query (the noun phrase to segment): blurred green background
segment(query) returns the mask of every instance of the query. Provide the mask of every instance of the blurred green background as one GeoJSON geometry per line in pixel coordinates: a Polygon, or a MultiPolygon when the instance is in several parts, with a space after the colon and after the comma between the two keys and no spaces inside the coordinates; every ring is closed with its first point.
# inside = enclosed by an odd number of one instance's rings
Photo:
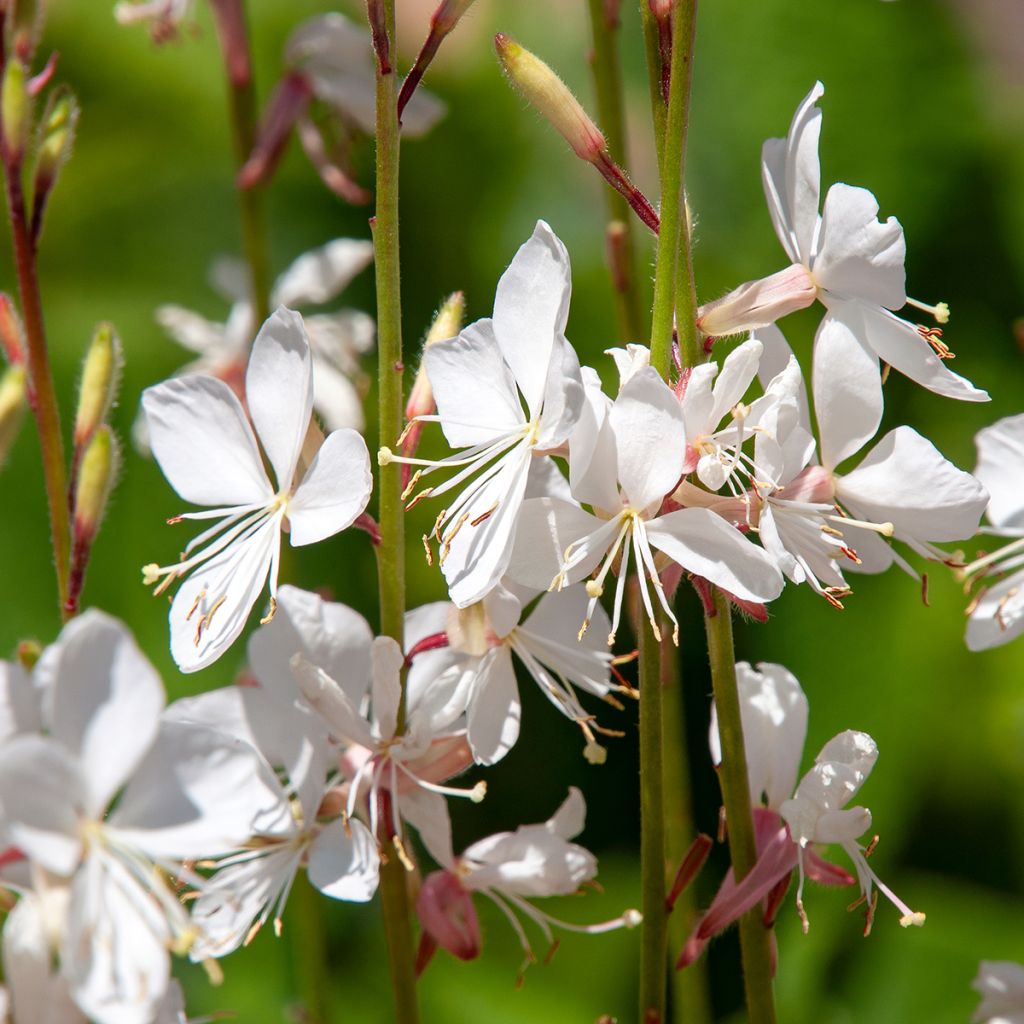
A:
{"type": "MultiPolygon", "coordinates": [[[[794,108],[817,77],[824,81],[823,179],[868,186],[907,229],[909,293],[925,301],[949,301],[956,369],[993,393],[991,405],[956,405],[892,376],[887,385],[887,426],[909,421],[964,469],[974,466],[973,433],[1024,405],[1024,359],[1014,325],[1024,308],[1024,33],[1016,0],[888,3],[720,0],[703,6],[698,23],[689,172],[700,299],[784,266],[760,193],[759,152],[764,137],[784,134],[794,108]]],[[[967,1021],[977,999],[968,987],[980,957],[1024,960],[1024,643],[970,656],[962,643],[964,597],[945,571],[935,570],[925,608],[916,583],[901,574],[853,580],[856,592],[837,613],[805,588],[788,587],[767,625],[738,628],[739,658],[782,661],[800,677],[812,704],[805,765],[832,734],[849,727],[871,732],[882,750],[877,770],[861,793],[883,839],[872,863],[886,881],[929,922],[905,933],[888,905],[880,906],[873,935],[862,940],[860,915],[846,915],[847,893],[809,889],[810,934],[804,938],[789,900],[779,917],[778,1019],[790,1023],[967,1021]]],[[[239,247],[223,80],[207,10],[179,42],[157,49],[143,30],[117,27],[108,0],[52,0],[44,45],[60,51],[59,78],[72,84],[84,107],[76,150],[52,200],[40,258],[44,301],[65,425],[72,414],[78,363],[95,322],[113,320],[125,341],[126,367],[115,423],[125,443],[124,473],[95,549],[84,600],[126,619],[176,695],[229,683],[245,657],[241,642],[211,670],[183,678],[168,657],[165,606],[140,585],[140,565],[173,558],[182,541],[163,521],[182,508],[155,465],[137,455],[127,439],[142,388],[163,378],[188,358],[153,324],[154,307],[175,301],[219,320],[227,311],[206,283],[210,261],[239,247]]],[[[449,103],[449,115],[426,140],[405,146],[402,159],[403,315],[410,362],[440,298],[464,288],[470,320],[490,313],[496,279],[539,216],[550,222],[573,256],[574,296],[568,334],[584,361],[600,365],[602,349],[618,342],[603,260],[603,185],[504,83],[492,54],[491,35],[504,30],[554,65],[592,110],[584,0],[478,0],[428,75],[428,86],[449,103]]],[[[604,893],[545,908],[579,923],[613,917],[639,901],[635,708],[618,716],[626,734],[600,769],[584,763],[578,734],[526,683],[523,736],[513,753],[492,772],[484,805],[455,808],[456,848],[493,831],[548,818],[572,783],[583,787],[590,810],[583,842],[599,853],[604,893]]],[[[634,1019],[637,933],[590,937],[567,934],[557,955],[514,988],[521,953],[507,924],[481,905],[486,951],[469,966],[440,953],[420,984],[425,1021],[555,1022],[634,1019]]],[[[0,577],[7,587],[0,617],[0,652],[27,636],[49,642],[59,628],[36,438],[27,424],[0,479],[0,577]]],[[[182,965],[191,1013],[234,1009],[241,1021],[276,1022],[294,1016],[307,948],[298,911],[290,907],[282,941],[266,930],[248,950],[224,961],[225,984],[212,989],[199,969],[182,965]]],[[[367,214],[328,195],[294,144],[267,198],[274,272],[303,251],[338,236],[368,237],[367,214]]],[[[328,904],[330,968],[338,1021],[387,1021],[390,1001],[378,908],[328,904]]],[[[682,655],[698,828],[715,831],[718,795],[705,748],[709,689],[697,603],[687,594],[682,655]]],[[[287,579],[311,588],[324,586],[375,619],[374,566],[366,536],[352,532],[292,557],[287,579]]],[[[622,33],[633,177],[650,196],[657,193],[637,6],[627,2],[622,33]]],[[[282,40],[302,18],[330,9],[322,0],[250,4],[261,101],[279,74],[282,40]]],[[[741,991],[734,938],[714,943],[707,960],[717,1021],[739,1013],[741,991]]],[[[400,42],[407,63],[423,38],[433,2],[399,0],[400,42]]],[[[444,589],[410,545],[410,603],[439,599],[444,589]]],[[[806,356],[819,312],[811,309],[783,325],[799,352],[806,356]]],[[[367,272],[349,289],[344,303],[373,312],[373,278],[367,272]]],[[[725,866],[720,850],[697,884],[700,898],[709,899],[725,866]]],[[[14,291],[8,246],[0,255],[0,287],[14,291]]],[[[361,180],[371,183],[372,148],[359,154],[361,180]]],[[[639,233],[646,284],[652,264],[650,241],[639,233]]],[[[339,8],[358,18],[364,6],[350,1],[339,8]]]]}

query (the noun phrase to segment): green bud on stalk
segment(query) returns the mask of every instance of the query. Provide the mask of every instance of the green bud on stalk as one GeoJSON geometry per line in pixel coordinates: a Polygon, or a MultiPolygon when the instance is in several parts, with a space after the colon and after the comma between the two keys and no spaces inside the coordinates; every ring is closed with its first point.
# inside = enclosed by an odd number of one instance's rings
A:
{"type": "Polygon", "coordinates": [[[32,113],[32,101],[28,91],[26,68],[19,59],[12,58],[7,61],[0,91],[0,119],[2,119],[2,138],[5,160],[9,165],[20,163],[24,157],[31,129],[32,113]]]}
{"type": "Polygon", "coordinates": [[[82,448],[106,419],[116,396],[123,361],[121,343],[113,327],[108,323],[100,323],[95,331],[84,361],[74,431],[74,442],[76,450],[82,448]]]}
{"type": "Polygon", "coordinates": [[[40,122],[34,180],[32,211],[32,238],[38,238],[41,228],[44,208],[61,170],[72,151],[79,114],[79,106],[73,93],[62,86],[51,94],[46,110],[40,122]]]}
{"type": "Polygon", "coordinates": [[[3,465],[18,434],[27,406],[27,377],[25,369],[22,365],[13,365],[8,368],[0,379],[0,466],[3,465]]]}

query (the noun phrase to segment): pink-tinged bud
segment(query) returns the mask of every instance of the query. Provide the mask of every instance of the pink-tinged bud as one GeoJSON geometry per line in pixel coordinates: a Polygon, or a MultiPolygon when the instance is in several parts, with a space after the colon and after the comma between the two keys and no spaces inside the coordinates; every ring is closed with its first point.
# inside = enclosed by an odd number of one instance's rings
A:
{"type": "Polygon", "coordinates": [[[399,121],[408,102],[436,54],[443,40],[453,29],[475,0],[443,0],[432,15],[430,31],[412,68],[403,82],[397,104],[397,113],[399,121]]]}
{"type": "MultiPolygon", "coordinates": [[[[405,458],[412,458],[417,450],[423,425],[414,421],[416,417],[430,415],[436,410],[431,386],[422,359],[405,410],[405,416],[409,425],[402,439],[402,453],[405,458]]],[[[454,338],[460,332],[465,306],[464,293],[455,291],[440,307],[424,341],[424,351],[436,342],[454,338]]],[[[406,464],[403,468],[403,488],[407,485],[411,467],[406,464]]]]}
{"type": "Polygon", "coordinates": [[[252,77],[248,37],[242,0],[210,0],[227,72],[230,81],[236,87],[246,87],[251,83],[252,77]]]}
{"type": "Polygon", "coordinates": [[[742,333],[772,324],[786,315],[811,305],[817,299],[817,286],[811,273],[803,265],[796,264],[765,278],[743,284],[722,298],[701,306],[698,311],[697,326],[707,337],[720,337],[742,333]]]}
{"type": "Polygon", "coordinates": [[[12,365],[18,365],[24,362],[26,353],[24,331],[19,317],[13,302],[6,293],[0,293],[0,344],[3,348],[7,361],[12,365]]]}
{"type": "Polygon", "coordinates": [[[306,77],[300,72],[294,71],[285,75],[277,85],[270,99],[252,152],[239,172],[236,181],[238,188],[246,189],[265,184],[270,180],[279,163],[292,129],[308,109],[312,95],[312,89],[306,77]]]}
{"type": "Polygon", "coordinates": [[[30,64],[42,32],[44,12],[43,0],[13,0],[8,6],[12,40],[11,49],[13,55],[26,64],[30,64]]]}
{"type": "Polygon", "coordinates": [[[28,671],[32,671],[42,655],[43,648],[39,642],[34,640],[22,640],[17,644],[15,656],[19,664],[28,671]]]}
{"type": "Polygon", "coordinates": [[[427,876],[420,890],[416,906],[418,918],[423,929],[437,944],[461,960],[468,961],[477,957],[481,949],[480,928],[471,893],[464,889],[455,875],[448,871],[436,871],[427,876]]]}
{"type": "Polygon", "coordinates": [[[538,110],[566,140],[579,157],[593,163],[606,148],[605,138],[578,101],[550,67],[515,41],[499,32],[494,39],[500,63],[510,81],[533,107],[538,110]]]}

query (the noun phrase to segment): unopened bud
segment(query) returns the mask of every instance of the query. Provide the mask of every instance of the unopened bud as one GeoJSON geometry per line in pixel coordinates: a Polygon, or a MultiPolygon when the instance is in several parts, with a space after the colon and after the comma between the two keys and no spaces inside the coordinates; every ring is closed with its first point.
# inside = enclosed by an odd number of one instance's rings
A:
{"type": "Polygon", "coordinates": [[[74,530],[76,539],[81,536],[91,541],[95,536],[101,521],[119,467],[120,457],[118,445],[109,426],[104,425],[97,429],[85,450],[81,461],[76,488],[74,508],[75,518],[74,530]]]}
{"type": "Polygon", "coordinates": [[[52,188],[63,165],[71,153],[79,114],[79,106],[73,94],[69,90],[59,89],[51,95],[41,126],[35,173],[35,205],[40,205],[39,194],[43,194],[44,200],[52,188]]]}
{"type": "Polygon", "coordinates": [[[75,446],[79,447],[87,442],[105,420],[116,396],[122,362],[122,352],[119,338],[110,324],[102,323],[97,327],[84,361],[79,399],[76,415],[74,435],[75,446]]]}
{"type": "Polygon", "coordinates": [[[787,314],[811,306],[817,297],[817,286],[811,274],[801,265],[795,264],[768,277],[741,285],[725,296],[701,307],[698,311],[697,326],[708,337],[721,337],[758,329],[773,323],[787,314]]]}
{"type": "MultiPolygon", "coordinates": [[[[465,303],[463,292],[455,292],[446,299],[435,316],[424,342],[424,351],[437,342],[450,339],[458,335],[461,327],[465,303]]],[[[422,360],[405,410],[406,419],[410,420],[417,416],[430,414],[435,410],[432,391],[422,360]]],[[[406,457],[411,453],[404,451],[406,457]]]]}
{"type": "Polygon", "coordinates": [[[8,362],[14,366],[25,362],[26,347],[24,332],[19,316],[12,300],[6,293],[0,293],[0,345],[3,349],[8,362]]]}
{"type": "Polygon", "coordinates": [[[444,39],[453,29],[475,0],[442,0],[432,16],[430,30],[413,66],[403,82],[397,105],[398,118],[400,122],[405,108],[444,39]]]}
{"type": "Polygon", "coordinates": [[[2,118],[2,136],[5,159],[9,162],[19,162],[24,155],[31,127],[32,103],[29,93],[25,67],[20,60],[11,58],[7,61],[0,93],[0,118],[2,118]]]}
{"type": "Polygon", "coordinates": [[[15,656],[19,664],[27,671],[32,671],[42,654],[43,647],[38,641],[32,640],[21,640],[17,645],[15,656]]]}
{"type": "Polygon", "coordinates": [[[43,0],[12,0],[13,14],[11,20],[12,28],[11,37],[13,41],[12,53],[28,66],[37,46],[42,29],[43,9],[43,0]]]}
{"type": "Polygon", "coordinates": [[[25,368],[19,364],[9,367],[0,379],[0,467],[5,462],[8,454],[19,432],[27,405],[27,380],[25,368]]]}
{"type": "Polygon", "coordinates": [[[510,81],[531,105],[541,113],[566,140],[579,157],[593,163],[606,148],[604,136],[568,88],[548,65],[506,35],[500,33],[495,36],[495,44],[500,62],[510,81]]]}

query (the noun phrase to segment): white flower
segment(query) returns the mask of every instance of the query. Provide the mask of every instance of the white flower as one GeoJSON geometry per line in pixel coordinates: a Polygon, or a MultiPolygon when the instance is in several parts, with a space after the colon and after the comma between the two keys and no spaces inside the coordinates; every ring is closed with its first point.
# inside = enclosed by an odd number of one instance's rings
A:
{"type": "Polygon", "coordinates": [[[1009,642],[1024,632],[1024,413],[1001,420],[976,435],[978,459],[975,475],[989,493],[987,517],[992,526],[981,532],[1012,539],[1010,543],[976,560],[962,569],[962,575],[972,583],[993,576],[993,582],[986,582],[971,602],[966,638],[968,648],[976,652],[1009,642]]]}
{"type": "MultiPolygon", "coordinates": [[[[157,309],[156,320],[177,343],[199,357],[178,370],[176,375],[201,374],[221,378],[242,398],[245,370],[253,337],[257,330],[246,270],[232,260],[222,259],[215,262],[211,279],[219,292],[232,304],[226,322],[216,324],[197,313],[176,305],[163,305],[157,309]]],[[[307,316],[304,320],[313,363],[314,407],[329,431],[347,427],[362,431],[364,425],[358,357],[372,349],[376,329],[372,317],[353,309],[307,316]]],[[[331,302],[374,257],[370,241],[340,238],[301,255],[277,279],[271,293],[271,305],[295,309],[331,302]]],[[[133,438],[144,452],[150,448],[144,417],[139,418],[133,428],[133,438]]]]}
{"type": "MultiPolygon", "coordinates": [[[[290,35],[285,48],[285,60],[288,65],[304,74],[317,98],[335,110],[339,116],[369,135],[375,134],[376,71],[370,33],[336,12],[307,19],[290,35]]],[[[411,97],[402,114],[402,133],[413,138],[425,135],[445,113],[445,104],[421,87],[411,97]]]]}
{"type": "Polygon", "coordinates": [[[816,106],[825,88],[818,82],[796,110],[787,138],[766,140],[762,154],[762,178],[771,218],[777,235],[793,266],[767,280],[744,285],[731,295],[702,309],[700,321],[708,333],[735,333],[764,326],[783,313],[812,304],[816,296],[828,309],[815,343],[815,375],[819,358],[842,364],[844,372],[863,372],[866,377],[863,399],[867,404],[865,414],[881,413],[882,397],[879,358],[929,390],[949,397],[971,401],[986,401],[988,395],[948,369],[944,360],[952,357],[937,328],[926,330],[891,313],[908,303],[933,313],[941,323],[949,318],[946,306],[929,307],[907,298],[905,287],[905,244],[902,227],[894,217],[880,223],[876,199],[868,190],[839,183],[831,185],[819,215],[821,185],[818,146],[822,114],[816,106]],[[849,335],[849,344],[830,352],[840,334],[827,329],[840,323],[849,335]]]}
{"type": "Polygon", "coordinates": [[[658,636],[650,585],[670,620],[676,621],[661,584],[653,550],[659,550],[672,561],[743,600],[762,602],[776,598],[782,589],[782,577],[765,553],[742,538],[741,533],[707,508],[685,508],[660,514],[664,497],[675,488],[683,472],[687,446],[682,408],[673,392],[651,367],[636,370],[611,403],[592,386],[587,388],[587,408],[570,440],[570,484],[575,500],[590,504],[595,514],[588,513],[578,505],[556,498],[533,499],[524,504],[509,576],[529,587],[563,586],[582,580],[597,568],[597,576],[586,584],[590,602],[580,635],[586,630],[607,577],[621,553],[609,641],[611,645],[618,628],[631,551],[635,560],[645,612],[658,636]]]}
{"type": "Polygon", "coordinates": [[[149,20],[151,32],[155,41],[161,42],[175,37],[180,27],[190,14],[193,6],[193,0],[123,0],[115,5],[114,14],[116,20],[121,24],[130,24],[149,20]]]}
{"type": "Polygon", "coordinates": [[[289,813],[273,796],[276,784],[250,748],[208,728],[160,721],[165,696],[160,680],[120,622],[90,610],[67,625],[39,664],[48,681],[45,721],[48,735],[26,734],[9,739],[0,751],[0,795],[6,832],[35,867],[67,881],[69,896],[66,917],[59,930],[60,971],[76,1004],[99,1024],[143,1024],[152,1019],[168,985],[168,950],[185,951],[194,939],[193,928],[177,895],[160,874],[180,875],[180,861],[232,852],[251,835],[257,824],[289,813]]]}
{"type": "Polygon", "coordinates": [[[297,471],[310,421],[313,389],[311,355],[300,315],[280,307],[262,328],[254,344],[246,378],[246,399],[255,434],[238,399],[227,385],[215,378],[196,376],[172,379],[144,391],[143,399],[156,459],[180,497],[197,505],[215,506],[207,511],[183,514],[179,519],[222,520],[188,544],[178,565],[144,567],[144,580],[162,592],[177,579],[186,578],[175,594],[170,613],[172,655],[182,671],[193,672],[214,662],[238,636],[269,575],[272,617],[275,608],[281,532],[287,520],[293,547],[318,542],[346,528],[365,508],[371,488],[368,454],[362,437],[352,429],[331,432],[301,475],[297,471]],[[270,484],[256,439],[274,470],[277,486],[270,484]]]}
{"type": "Polygon", "coordinates": [[[1024,1024],[1024,966],[1010,961],[981,961],[979,971],[971,986],[981,995],[982,1000],[971,1019],[973,1024],[1024,1024]]]}
{"type": "Polygon", "coordinates": [[[497,285],[493,318],[480,320],[464,329],[457,338],[429,346],[423,357],[439,413],[419,420],[439,421],[449,444],[465,451],[438,462],[397,458],[387,449],[381,450],[381,462],[396,461],[427,467],[415,473],[406,493],[410,493],[422,477],[439,468],[461,468],[443,484],[423,489],[416,499],[439,496],[464,484],[462,492],[440,513],[433,533],[441,547],[439,559],[453,602],[461,608],[481,600],[501,580],[509,561],[533,457],[564,443],[580,413],[584,393],[576,354],[564,335],[570,296],[569,258],[565,248],[546,223],[540,220],[531,237],[519,250],[497,285]]]}

